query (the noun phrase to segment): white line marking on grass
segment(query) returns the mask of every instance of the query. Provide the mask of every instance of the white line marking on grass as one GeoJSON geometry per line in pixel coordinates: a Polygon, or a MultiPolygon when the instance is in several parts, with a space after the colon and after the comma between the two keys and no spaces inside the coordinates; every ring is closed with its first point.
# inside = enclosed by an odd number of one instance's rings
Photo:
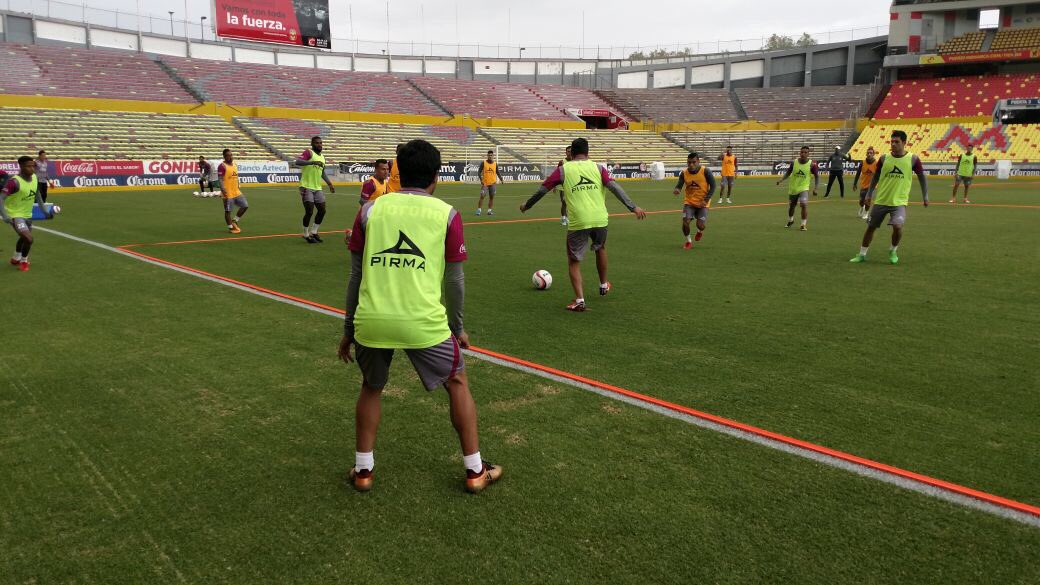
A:
{"type": "MultiPolygon", "coordinates": [[[[662,406],[606,390],[598,387],[484,354],[466,350],[467,356],[591,392],[601,396],[688,423],[709,430],[846,471],[961,506],[1040,528],[1040,516],[991,503],[934,486],[834,457],[672,410],[662,406]]],[[[37,227],[39,231],[55,235],[156,266],[185,274],[266,298],[332,317],[343,318],[341,313],[265,292],[211,275],[164,263],[105,244],[47,228],[37,227]]]]}

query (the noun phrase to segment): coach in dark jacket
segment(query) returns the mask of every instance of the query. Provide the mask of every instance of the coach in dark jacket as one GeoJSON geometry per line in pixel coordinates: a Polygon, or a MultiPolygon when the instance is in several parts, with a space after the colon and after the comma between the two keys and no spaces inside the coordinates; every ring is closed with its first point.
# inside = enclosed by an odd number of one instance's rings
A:
{"type": "Polygon", "coordinates": [[[828,159],[829,178],[826,192],[824,198],[829,197],[831,189],[836,180],[839,185],[841,198],[844,198],[844,162],[853,160],[848,154],[842,154],[840,146],[835,146],[834,151],[828,159]]]}

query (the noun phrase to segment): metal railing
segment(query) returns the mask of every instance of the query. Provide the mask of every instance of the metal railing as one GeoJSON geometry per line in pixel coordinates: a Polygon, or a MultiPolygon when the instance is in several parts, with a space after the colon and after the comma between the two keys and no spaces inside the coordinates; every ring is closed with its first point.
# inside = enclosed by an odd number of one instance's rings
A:
{"type": "MultiPolygon", "coordinates": [[[[333,50],[340,53],[410,57],[563,59],[612,61],[627,65],[655,64],[705,59],[724,55],[762,53],[768,41],[767,36],[722,40],[701,40],[663,44],[641,44],[610,46],[589,46],[530,44],[504,44],[492,45],[465,43],[352,39],[333,35],[331,39],[333,50]],[[630,56],[640,53],[648,56],[655,52],[663,51],[673,56],[650,57],[633,61],[630,56]]],[[[216,40],[216,35],[211,13],[192,14],[187,0],[168,0],[157,13],[149,13],[140,9],[154,10],[156,3],[152,0],[138,0],[138,12],[127,12],[57,0],[0,0],[0,10],[145,33],[185,38],[191,40],[216,40]]],[[[820,44],[852,41],[886,35],[889,27],[885,24],[851,29],[818,31],[808,33],[820,44]]]]}

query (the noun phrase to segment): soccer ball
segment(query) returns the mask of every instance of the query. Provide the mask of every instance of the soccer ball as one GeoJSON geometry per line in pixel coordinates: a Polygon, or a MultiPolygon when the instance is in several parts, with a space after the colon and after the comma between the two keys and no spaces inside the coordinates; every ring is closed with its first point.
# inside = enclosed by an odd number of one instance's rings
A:
{"type": "Polygon", "coordinates": [[[51,211],[52,215],[57,215],[61,213],[61,207],[55,204],[51,207],[51,211]]]}
{"type": "Polygon", "coordinates": [[[552,276],[547,270],[537,270],[532,277],[532,282],[535,289],[541,290],[545,290],[550,288],[552,284],[552,276]]]}
{"type": "Polygon", "coordinates": [[[196,197],[200,197],[200,192],[196,191],[194,193],[193,191],[193,196],[196,197]]]}

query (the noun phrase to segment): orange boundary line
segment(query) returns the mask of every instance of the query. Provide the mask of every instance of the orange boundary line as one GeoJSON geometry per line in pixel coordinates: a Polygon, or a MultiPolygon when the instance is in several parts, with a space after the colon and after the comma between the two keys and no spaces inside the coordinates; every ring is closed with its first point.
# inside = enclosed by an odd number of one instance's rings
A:
{"type": "MultiPolygon", "coordinates": [[[[751,434],[760,437],[820,454],[850,463],[985,502],[1000,507],[1040,517],[1040,507],[1005,498],[840,451],[691,408],[540,364],[481,348],[470,346],[470,351],[593,387],[645,403],[751,434]]],[[[120,247],[123,251],[138,257],[295,302],[343,315],[345,311],[340,309],[179,264],[120,247]]]]}

